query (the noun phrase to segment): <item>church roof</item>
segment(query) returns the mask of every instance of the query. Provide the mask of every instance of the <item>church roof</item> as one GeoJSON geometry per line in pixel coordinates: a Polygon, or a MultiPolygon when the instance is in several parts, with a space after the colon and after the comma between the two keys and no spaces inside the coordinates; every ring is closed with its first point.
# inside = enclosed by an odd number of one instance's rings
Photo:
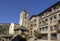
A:
{"type": "Polygon", "coordinates": [[[25,27],[23,26],[18,27],[20,28],[14,29],[16,30],[27,31],[29,30],[25,27]]]}
{"type": "Polygon", "coordinates": [[[26,27],[22,26],[21,25],[19,29],[23,31],[28,31],[28,29],[26,27]]]}
{"type": "Polygon", "coordinates": [[[28,13],[26,10],[26,9],[21,10],[25,12],[28,13]]]}

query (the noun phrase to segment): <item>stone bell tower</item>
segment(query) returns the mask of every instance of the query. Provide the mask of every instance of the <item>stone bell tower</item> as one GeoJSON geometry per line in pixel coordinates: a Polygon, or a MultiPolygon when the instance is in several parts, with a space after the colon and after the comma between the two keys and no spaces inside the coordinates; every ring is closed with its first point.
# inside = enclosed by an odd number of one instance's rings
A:
{"type": "Polygon", "coordinates": [[[25,26],[27,29],[29,24],[28,20],[29,22],[28,13],[25,9],[21,11],[23,12],[20,13],[20,21],[19,22],[20,26],[25,26]]]}

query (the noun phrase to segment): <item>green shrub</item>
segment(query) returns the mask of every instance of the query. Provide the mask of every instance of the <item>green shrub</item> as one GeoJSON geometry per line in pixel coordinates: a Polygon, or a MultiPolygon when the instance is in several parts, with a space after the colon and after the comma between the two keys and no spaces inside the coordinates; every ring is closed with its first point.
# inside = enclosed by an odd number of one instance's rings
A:
{"type": "Polygon", "coordinates": [[[34,35],[37,39],[40,39],[41,37],[41,33],[37,31],[36,32],[35,30],[34,35]]]}

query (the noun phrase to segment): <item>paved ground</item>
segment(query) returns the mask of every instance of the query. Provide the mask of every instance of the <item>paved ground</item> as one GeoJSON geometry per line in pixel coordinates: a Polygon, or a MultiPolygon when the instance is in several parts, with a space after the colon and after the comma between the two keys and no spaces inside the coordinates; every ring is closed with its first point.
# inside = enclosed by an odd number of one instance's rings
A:
{"type": "Polygon", "coordinates": [[[33,40],[35,39],[31,38],[27,41],[35,41],[33,40]]]}

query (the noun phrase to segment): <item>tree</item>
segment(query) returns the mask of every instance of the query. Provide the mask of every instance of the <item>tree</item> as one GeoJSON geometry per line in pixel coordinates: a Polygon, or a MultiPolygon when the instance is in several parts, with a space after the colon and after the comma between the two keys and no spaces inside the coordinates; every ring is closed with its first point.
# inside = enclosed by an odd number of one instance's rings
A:
{"type": "Polygon", "coordinates": [[[41,37],[41,33],[39,31],[35,31],[34,34],[34,36],[38,39],[42,38],[41,37]]]}

